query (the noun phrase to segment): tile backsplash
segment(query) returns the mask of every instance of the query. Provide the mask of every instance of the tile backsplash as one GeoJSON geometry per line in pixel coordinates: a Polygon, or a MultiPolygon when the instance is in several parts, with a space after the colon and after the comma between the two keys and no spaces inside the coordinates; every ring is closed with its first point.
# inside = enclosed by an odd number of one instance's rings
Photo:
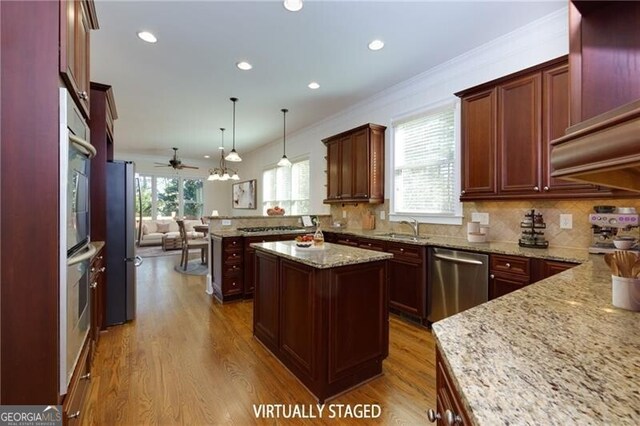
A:
{"type": "MultiPolygon", "coordinates": [[[[640,213],[640,196],[638,199],[600,200],[499,201],[467,202],[463,203],[463,225],[450,225],[420,224],[420,234],[466,238],[466,223],[471,220],[472,212],[489,213],[489,240],[493,241],[517,243],[521,234],[520,223],[526,213],[533,209],[543,214],[546,223],[545,236],[551,247],[585,248],[591,245],[592,236],[591,227],[588,221],[588,216],[594,205],[612,205],[622,207],[635,207],[640,213]],[[560,214],[573,214],[573,229],[560,229],[560,214]]],[[[385,200],[385,204],[375,205],[362,204],[354,205],[331,205],[331,214],[333,221],[343,222],[347,229],[362,229],[362,217],[372,212],[375,216],[376,230],[384,231],[411,232],[408,226],[388,220],[389,200],[385,200]],[[385,211],[385,220],[380,219],[380,211],[385,211]],[[343,211],[347,213],[347,219],[343,218],[343,211]]],[[[629,231],[638,238],[640,230],[636,229],[629,231]]]]}

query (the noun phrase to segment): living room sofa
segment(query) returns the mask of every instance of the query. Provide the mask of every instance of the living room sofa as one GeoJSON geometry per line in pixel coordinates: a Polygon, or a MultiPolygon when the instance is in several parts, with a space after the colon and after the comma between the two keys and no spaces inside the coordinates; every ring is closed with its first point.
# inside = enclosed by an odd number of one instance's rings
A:
{"type": "MultiPolygon", "coordinates": [[[[180,240],[180,234],[178,224],[175,220],[142,220],[142,232],[138,244],[141,246],[162,245],[163,239],[164,238],[180,240]]],[[[194,225],[200,225],[202,224],[200,220],[184,220],[188,238],[200,238],[204,237],[204,234],[200,232],[196,232],[193,228],[194,225]]],[[[176,247],[181,248],[181,244],[176,247]]]]}

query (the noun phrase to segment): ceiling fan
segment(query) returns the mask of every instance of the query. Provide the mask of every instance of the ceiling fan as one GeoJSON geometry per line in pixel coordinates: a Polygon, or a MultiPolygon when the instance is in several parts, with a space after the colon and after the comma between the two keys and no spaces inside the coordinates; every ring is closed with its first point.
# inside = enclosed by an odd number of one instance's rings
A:
{"type": "Polygon", "coordinates": [[[177,157],[177,153],[178,149],[179,148],[173,147],[174,153],[173,158],[170,159],[168,164],[164,163],[160,163],[156,162],[154,167],[172,167],[173,169],[180,170],[185,168],[192,169],[197,169],[200,167],[186,165],[182,163],[182,161],[177,157]]]}

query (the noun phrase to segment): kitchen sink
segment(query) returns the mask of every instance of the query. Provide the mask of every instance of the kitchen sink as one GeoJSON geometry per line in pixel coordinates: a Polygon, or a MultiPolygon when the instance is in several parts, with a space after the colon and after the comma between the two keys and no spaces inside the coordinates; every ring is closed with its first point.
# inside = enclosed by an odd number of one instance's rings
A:
{"type": "Polygon", "coordinates": [[[389,233],[384,233],[376,234],[377,236],[400,240],[409,241],[414,241],[414,242],[427,240],[430,237],[419,236],[415,236],[412,234],[396,233],[393,232],[389,233]]]}

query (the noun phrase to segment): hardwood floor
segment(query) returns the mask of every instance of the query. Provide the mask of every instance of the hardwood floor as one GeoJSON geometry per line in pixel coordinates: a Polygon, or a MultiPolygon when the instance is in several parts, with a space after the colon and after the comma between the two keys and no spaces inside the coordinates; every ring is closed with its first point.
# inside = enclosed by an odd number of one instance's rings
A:
{"type": "Polygon", "coordinates": [[[83,424],[109,425],[166,424],[198,425],[203,424],[348,424],[423,424],[427,422],[425,410],[435,407],[435,343],[429,331],[392,315],[390,327],[390,353],[384,364],[384,375],[327,403],[338,404],[380,404],[381,414],[378,419],[330,419],[326,409],[321,420],[255,418],[254,404],[317,404],[311,394],[269,353],[252,337],[252,301],[221,305],[204,292],[204,277],[178,274],[172,269],[180,257],[172,256],[145,259],[138,271],[137,318],[134,322],[110,328],[101,335],[92,370],[91,385],[81,420],[83,424]]]}

